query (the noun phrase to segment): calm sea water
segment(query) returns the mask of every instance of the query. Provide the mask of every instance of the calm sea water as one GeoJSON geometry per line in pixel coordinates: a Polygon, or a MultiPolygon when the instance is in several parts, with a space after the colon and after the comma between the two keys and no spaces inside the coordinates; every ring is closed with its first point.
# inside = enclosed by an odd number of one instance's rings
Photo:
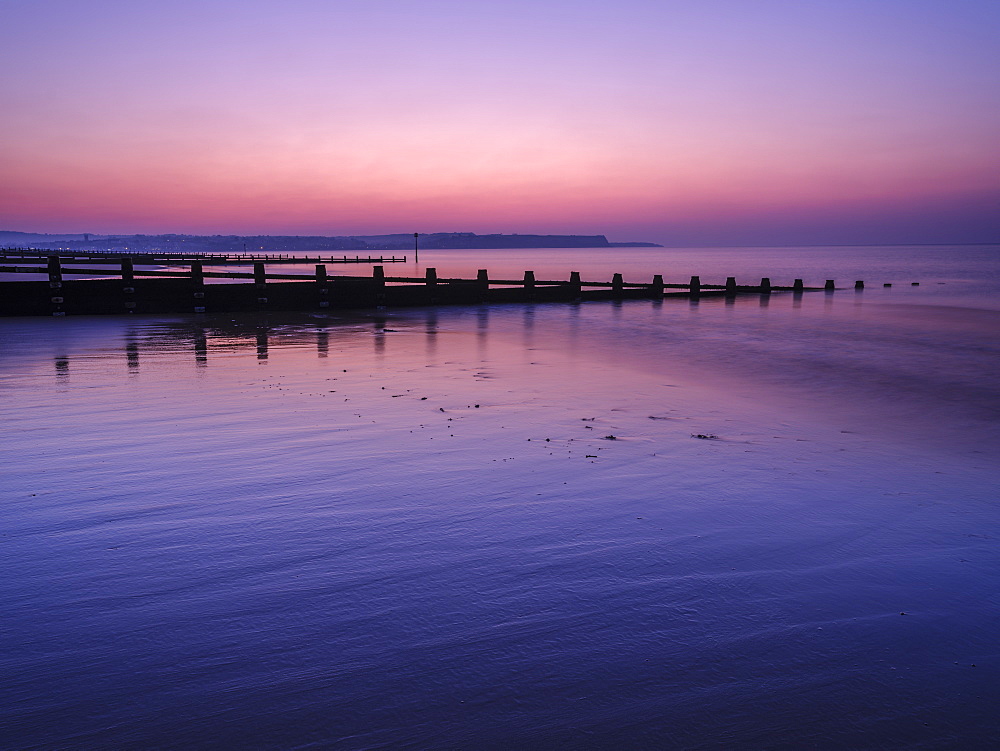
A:
{"type": "Polygon", "coordinates": [[[2,411],[0,637],[0,746],[16,749],[87,748],[587,749],[612,748],[987,748],[1000,738],[998,493],[1000,247],[430,252],[387,273],[462,276],[486,267],[495,278],[534,270],[538,278],[648,276],[824,281],[866,279],[866,291],[570,305],[488,306],[307,315],[28,319],[0,319],[0,407],[2,411]]]}

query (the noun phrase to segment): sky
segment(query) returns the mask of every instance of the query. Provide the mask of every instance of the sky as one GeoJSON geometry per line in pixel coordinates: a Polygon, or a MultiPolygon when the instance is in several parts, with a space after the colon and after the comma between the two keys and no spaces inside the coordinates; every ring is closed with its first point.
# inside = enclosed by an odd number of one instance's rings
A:
{"type": "Polygon", "coordinates": [[[0,229],[41,232],[337,235],[444,231],[605,234],[613,241],[641,240],[680,245],[1000,242],[1000,2],[993,0],[224,0],[0,0],[0,229]]]}

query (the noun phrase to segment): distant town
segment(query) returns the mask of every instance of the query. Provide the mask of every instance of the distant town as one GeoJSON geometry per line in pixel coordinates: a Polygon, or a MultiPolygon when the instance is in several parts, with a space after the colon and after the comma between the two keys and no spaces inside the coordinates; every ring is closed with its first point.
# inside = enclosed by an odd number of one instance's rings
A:
{"type": "MultiPolygon", "coordinates": [[[[200,235],[171,234],[153,235],[50,234],[9,231],[0,231],[0,247],[30,247],[42,249],[62,249],[81,252],[92,251],[187,253],[297,253],[309,251],[349,251],[356,252],[413,250],[415,239],[413,233],[347,236],[278,236],[200,235]]],[[[609,242],[605,235],[478,234],[469,232],[419,234],[418,242],[421,250],[446,249],[563,248],[663,247],[652,242],[609,242]]]]}

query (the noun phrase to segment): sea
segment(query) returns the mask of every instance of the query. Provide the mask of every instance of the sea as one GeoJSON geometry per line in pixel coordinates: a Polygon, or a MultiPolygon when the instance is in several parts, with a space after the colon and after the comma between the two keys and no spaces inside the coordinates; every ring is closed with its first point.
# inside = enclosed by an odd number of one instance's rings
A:
{"type": "MultiPolygon", "coordinates": [[[[565,279],[575,270],[585,279],[685,282],[694,274],[707,284],[836,280],[837,290],[695,298],[264,314],[0,319],[0,748],[12,749],[983,749],[1000,744],[1000,245],[967,246],[430,250],[385,268],[389,276],[467,277],[484,268],[495,278],[565,279]]],[[[369,273],[365,266],[336,266],[330,273],[369,273]]]]}

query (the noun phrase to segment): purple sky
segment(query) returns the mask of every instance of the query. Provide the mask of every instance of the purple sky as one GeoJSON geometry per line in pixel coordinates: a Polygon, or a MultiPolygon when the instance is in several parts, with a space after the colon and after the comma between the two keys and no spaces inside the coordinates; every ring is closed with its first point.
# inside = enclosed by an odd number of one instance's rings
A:
{"type": "Polygon", "coordinates": [[[708,0],[528,1],[322,0],[142,0],[4,0],[0,5],[3,116],[0,121],[0,229],[58,232],[146,232],[344,234],[403,231],[604,232],[612,239],[653,240],[671,245],[1000,241],[1000,7],[996,0],[708,0]]]}

